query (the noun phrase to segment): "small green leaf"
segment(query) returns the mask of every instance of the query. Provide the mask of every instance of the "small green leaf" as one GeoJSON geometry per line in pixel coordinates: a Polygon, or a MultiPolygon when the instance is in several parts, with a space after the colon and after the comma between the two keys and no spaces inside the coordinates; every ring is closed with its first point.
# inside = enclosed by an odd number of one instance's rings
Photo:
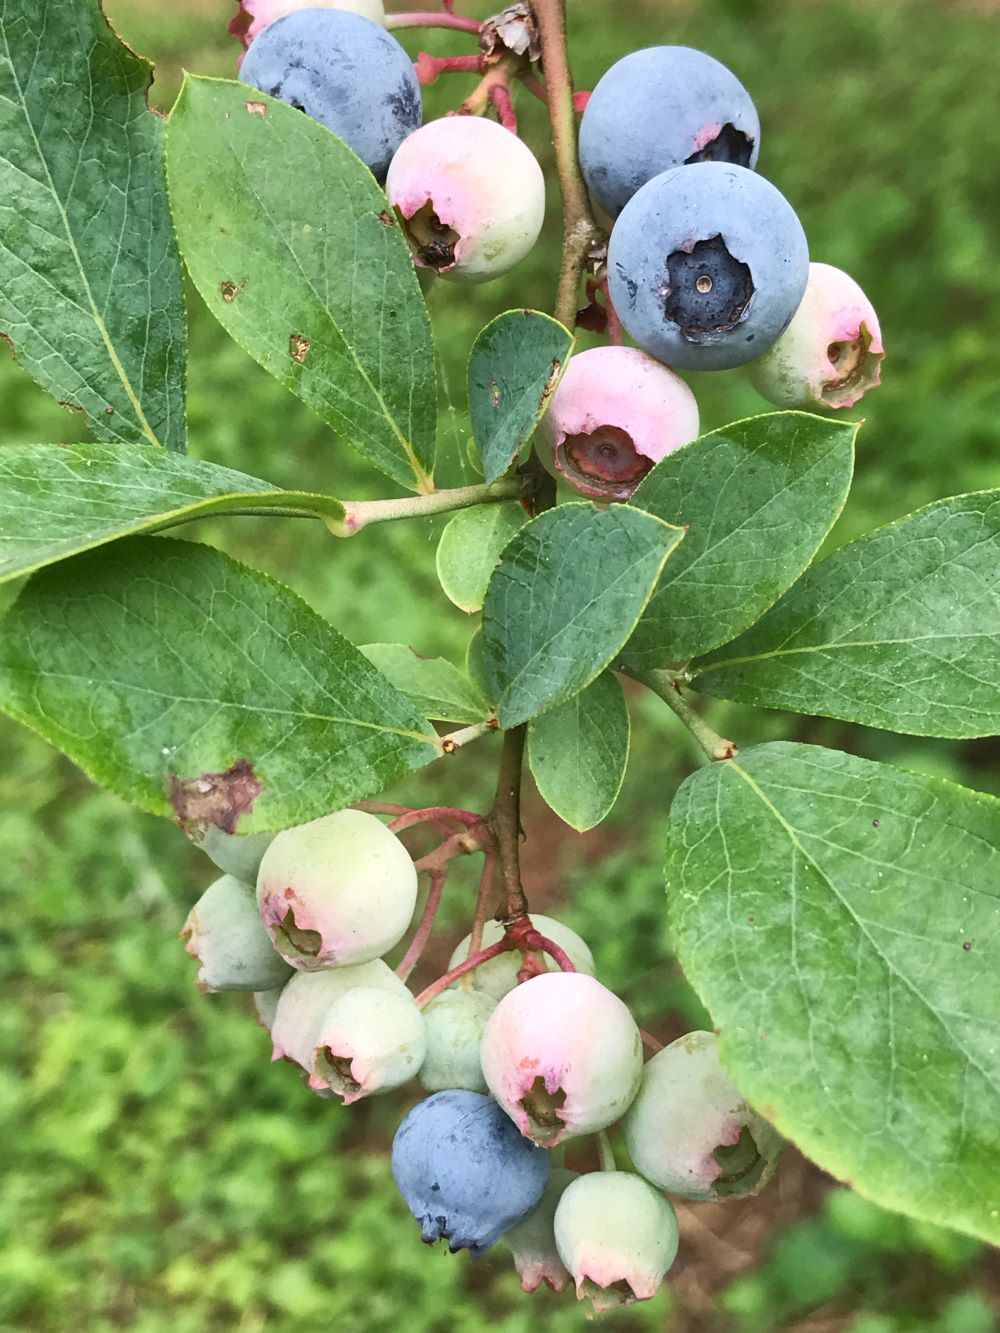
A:
{"type": "Polygon", "coordinates": [[[457,512],[445,527],[438,546],[436,564],[439,581],[450,601],[462,610],[471,613],[481,610],[489,581],[505,547],[514,535],[529,520],[523,508],[516,504],[493,504],[477,506],[457,512]]]}
{"type": "Polygon", "coordinates": [[[790,587],[810,563],[842,509],[850,487],[856,426],[797,412],[780,412],[747,419],[709,433],[668,455],[645,477],[629,503],[689,530],[682,548],[669,564],[623,656],[629,666],[645,671],[684,661],[727,641],[750,625],[790,587]]]}
{"type": "Polygon", "coordinates": [[[540,794],[559,817],[580,833],[599,824],[612,809],[624,780],[630,745],[630,726],[628,708],[621,685],[613,674],[606,671],[577,695],[528,723],[528,763],[540,794]]]}
{"type": "Polygon", "coordinates": [[[406,487],[426,490],[434,456],[436,398],[430,324],[409,251],[385,197],[365,165],[331,131],[297,110],[235,82],[188,77],[172,114],[167,137],[167,167],[174,220],[186,265],[205,302],[231,335],[283,384],[300,397],[374,465],[406,487]]]}
{"type": "Polygon", "coordinates": [[[334,498],[281,490],[257,478],[153,448],[119,444],[13,446],[0,451],[0,583],[127,535],[158,529],[200,517],[247,509],[305,509],[335,521],[343,517],[343,507],[334,498]]]}
{"type": "Polygon", "coordinates": [[[511,466],[523,445],[528,442],[544,412],[565,368],[574,343],[573,335],[560,323],[537,310],[515,310],[500,315],[480,332],[472,349],[468,369],[470,417],[487,484],[499,479],[511,466]]]}
{"type": "Polygon", "coordinates": [[[3,201],[2,244],[0,248],[0,327],[23,367],[57,400],[84,413],[89,428],[101,439],[161,446],[181,452],[185,449],[184,391],[185,331],[180,265],[168,210],[163,175],[163,121],[146,106],[153,67],[120,42],[96,0],[3,0],[0,9],[0,197],[3,201]]]}
{"type": "Polygon", "coordinates": [[[481,623],[474,632],[467,645],[465,665],[466,674],[488,698],[490,689],[487,677],[484,656],[484,637],[481,623]]]}
{"type": "Polygon", "coordinates": [[[484,607],[484,657],[487,677],[503,728],[512,728],[579,692],[609,665],[629,637],[650,596],[666,560],[684,536],[683,531],[638,510],[619,505],[603,509],[584,503],[571,503],[546,512],[522,528],[509,543],[489,585],[484,607]]]}
{"type": "Polygon", "coordinates": [[[721,1032],[723,1058],[741,1092],[821,1167],[887,1207],[1000,1243],[1000,1214],[996,1189],[1000,1107],[1000,801],[951,784],[811,745],[768,744],[699,771],[680,788],[671,811],[667,866],[671,934],[682,964],[721,1032]]]}
{"type": "Polygon", "coordinates": [[[264,832],[304,822],[377,791],[439,754],[432,726],[365,658],[291,591],[209,547],[159,538],[130,538],[34,575],[5,619],[0,640],[0,707],[57,746],[99,782],[146,811],[244,833],[264,832]]]}
{"type": "Polygon", "coordinates": [[[822,715],[912,734],[947,737],[978,737],[1000,733],[1000,489],[939,501],[844,547],[817,565],[749,632],[693,667],[696,688],[728,699],[822,715]]]}
{"type": "Polygon", "coordinates": [[[372,644],[361,647],[360,652],[399,690],[404,693],[422,714],[436,720],[464,724],[473,724],[487,719],[493,714],[489,702],[476,684],[465,674],[445,659],[420,657],[410,646],[399,644],[372,644]]]}

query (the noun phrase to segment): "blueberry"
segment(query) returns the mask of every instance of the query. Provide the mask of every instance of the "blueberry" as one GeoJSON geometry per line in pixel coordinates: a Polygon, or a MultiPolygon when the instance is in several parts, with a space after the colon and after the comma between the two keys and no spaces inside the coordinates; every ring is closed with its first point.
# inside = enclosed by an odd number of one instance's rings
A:
{"type": "Polygon", "coordinates": [[[589,188],[603,209],[615,217],[641,186],[664,171],[687,163],[717,161],[753,168],[758,158],[760,126],[757,113],[747,91],[731,71],[708,54],[682,46],[657,46],[633,52],[614,64],[598,83],[589,100],[581,123],[579,148],[581,165],[589,188]]]}
{"type": "Polygon", "coordinates": [[[397,1185],[419,1224],[425,1244],[446,1238],[453,1253],[468,1248],[476,1258],[531,1213],[541,1200],[549,1175],[549,1154],[526,1140],[491,1097],[464,1090],[437,1091],[412,1109],[400,1126],[392,1144],[392,1170],[397,1185]]]}
{"type": "Polygon", "coordinates": [[[419,84],[412,63],[401,45],[379,25],[350,12],[323,8],[311,8],[294,11],[268,25],[252,43],[241,67],[241,80],[307,113],[341,137],[366,162],[378,180],[384,181],[393,154],[406,137],[421,125],[422,113],[419,84]]]}
{"type": "Polygon", "coordinates": [[[791,321],[805,291],[809,270],[808,247],[803,229],[792,207],[772,184],[746,168],[713,161],[682,166],[657,176],[639,190],[623,210],[611,233],[608,266],[611,296],[625,329],[646,352],[668,365],[691,370],[719,370],[741,365],[758,357],[776,341],[791,321]]]}

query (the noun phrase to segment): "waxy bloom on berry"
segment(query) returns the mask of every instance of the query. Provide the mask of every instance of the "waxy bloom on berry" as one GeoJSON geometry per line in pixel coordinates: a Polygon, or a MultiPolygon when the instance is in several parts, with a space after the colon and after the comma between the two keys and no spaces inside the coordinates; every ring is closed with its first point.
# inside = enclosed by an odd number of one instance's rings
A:
{"type": "Polygon", "coordinates": [[[257,881],[257,899],[261,917],[278,950],[297,969],[310,970],[353,965],[379,957],[399,941],[411,922],[417,898],[417,875],[412,861],[401,841],[373,815],[348,809],[279,833],[263,857],[257,881]]]}
{"type": "Polygon", "coordinates": [[[348,990],[334,1000],[323,1016],[316,1036],[309,1084],[316,1091],[332,1091],[348,1105],[374,1093],[386,1092],[401,1086],[416,1074],[424,1058],[426,1047],[424,1019],[408,991],[376,986],[358,986],[348,990]]]}
{"type": "Polygon", "coordinates": [[[669,1192],[698,1200],[713,1201],[757,1192],[774,1172],[781,1143],[778,1133],[748,1106],[720,1063],[717,1038],[712,1033],[695,1031],[675,1041],[654,1056],[644,1067],[641,1086],[624,1120],[625,1141],[635,1167],[646,1179],[669,1192]]]}
{"type": "Polygon", "coordinates": [[[846,273],[827,264],[811,263],[805,295],[786,332],[750,369],[751,381],[761,394],[777,406],[788,408],[849,408],[859,401],[868,390],[879,385],[884,352],[879,321],[872,304],[858,284],[846,273]]]}
{"type": "Polygon", "coordinates": [[[643,1179],[632,1173],[599,1171],[579,1177],[567,1187],[557,1207],[554,1220],[555,1240],[560,1258],[575,1281],[578,1299],[590,1298],[597,1312],[653,1297],[676,1257],[679,1235],[676,1214],[667,1199],[643,1179]]]}
{"type": "Polygon", "coordinates": [[[649,470],[672,450],[696,438],[699,432],[699,410],[692,391],[678,375],[639,349],[625,346],[607,346],[587,350],[572,357],[541,424],[541,437],[549,447],[541,453],[542,460],[555,477],[567,481],[583,494],[606,500],[626,501],[649,470]]]}
{"type": "Polygon", "coordinates": [[[262,991],[281,985],[290,975],[289,965],[276,951],[259,917],[252,888],[229,875],[225,875],[212,884],[193,907],[181,931],[187,953],[198,961],[197,985],[206,992],[229,990],[262,991]]]}
{"type": "Polygon", "coordinates": [[[569,1137],[596,1132],[617,1120],[629,1106],[639,1085],[642,1068],[642,1045],[639,1031],[626,1005],[596,979],[578,973],[560,972],[535,976],[504,997],[489,1020],[481,1047],[482,1067],[489,1089],[525,1135],[549,1147],[569,1137]]]}
{"type": "Polygon", "coordinates": [[[392,1170],[396,1184],[421,1227],[422,1238],[428,1245],[442,1238],[449,1240],[452,1252],[468,1248],[474,1256],[489,1248],[535,1209],[549,1180],[549,1154],[524,1139],[492,1098],[466,1090],[439,1091],[413,1108],[400,1126],[392,1144],[392,1170]]]}
{"type": "Polygon", "coordinates": [[[455,116],[430,122],[409,136],[395,153],[386,178],[386,193],[401,220],[417,265],[457,281],[486,282],[508,271],[524,257],[536,242],[544,216],[545,192],[543,172],[531,151],[517,136],[495,122],[472,116],[455,116]]]}

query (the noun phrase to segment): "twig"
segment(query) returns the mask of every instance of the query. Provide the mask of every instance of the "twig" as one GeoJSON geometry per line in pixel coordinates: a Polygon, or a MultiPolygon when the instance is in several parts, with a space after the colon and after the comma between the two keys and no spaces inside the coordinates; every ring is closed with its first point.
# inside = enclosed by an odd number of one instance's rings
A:
{"type": "Polygon", "coordinates": [[[505,478],[489,485],[481,484],[392,499],[343,502],[343,516],[325,516],[325,522],[336,536],[352,536],[369,524],[411,517],[423,517],[483,504],[499,503],[520,497],[522,492],[521,484],[514,478],[505,478]]]}
{"type": "Polygon", "coordinates": [[[722,737],[694,710],[681,693],[681,683],[677,676],[668,670],[655,670],[648,672],[627,672],[635,679],[646,686],[666,703],[687,728],[708,758],[713,761],[732,760],[738,753],[738,748],[733,741],[722,737]]]}
{"type": "Polygon", "coordinates": [[[527,917],[528,905],[521,881],[519,856],[521,835],[520,814],[521,777],[526,735],[526,724],[505,731],[503,741],[495,799],[487,821],[496,839],[504,898],[504,915],[512,921],[527,917]]]}

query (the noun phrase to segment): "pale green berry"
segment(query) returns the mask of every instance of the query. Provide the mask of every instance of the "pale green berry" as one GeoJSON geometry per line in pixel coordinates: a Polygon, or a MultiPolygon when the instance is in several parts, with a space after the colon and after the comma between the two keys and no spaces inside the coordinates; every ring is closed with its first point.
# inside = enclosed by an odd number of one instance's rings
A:
{"type": "Polygon", "coordinates": [[[316,1038],[309,1082],[314,1091],[331,1091],[349,1105],[367,1096],[395,1089],[414,1077],[422,1064],[426,1051],[424,1019],[413,998],[407,991],[375,986],[361,986],[350,989],[335,999],[322,1018],[316,1038]]]}
{"type": "Polygon", "coordinates": [[[544,1281],[554,1292],[562,1292],[571,1278],[559,1256],[554,1236],[554,1220],[557,1207],[567,1187],[578,1178],[578,1173],[562,1168],[552,1168],[547,1187],[536,1209],[504,1238],[513,1255],[516,1270],[520,1276],[522,1290],[533,1293],[544,1281]]]}
{"type": "Polygon", "coordinates": [[[419,1076],[421,1083],[428,1092],[449,1089],[464,1089],[477,1092],[487,1092],[480,1059],[480,1044],[487,1022],[497,1003],[492,996],[459,986],[435,997],[424,1009],[427,1051],[419,1076]]]}
{"type": "Polygon", "coordinates": [[[283,989],[271,1029],[273,1048],[272,1059],[287,1058],[311,1072],[315,1045],[324,1017],[334,1001],[354,987],[382,987],[408,994],[405,985],[381,959],[359,965],[316,972],[300,972],[294,974],[283,989]]]}
{"type": "Polygon", "coordinates": [[[213,883],[192,908],[181,932],[187,952],[199,962],[197,985],[205,992],[228,990],[261,991],[281,985],[291,975],[289,965],[276,951],[258,916],[253,888],[226,874],[213,883]]]}

